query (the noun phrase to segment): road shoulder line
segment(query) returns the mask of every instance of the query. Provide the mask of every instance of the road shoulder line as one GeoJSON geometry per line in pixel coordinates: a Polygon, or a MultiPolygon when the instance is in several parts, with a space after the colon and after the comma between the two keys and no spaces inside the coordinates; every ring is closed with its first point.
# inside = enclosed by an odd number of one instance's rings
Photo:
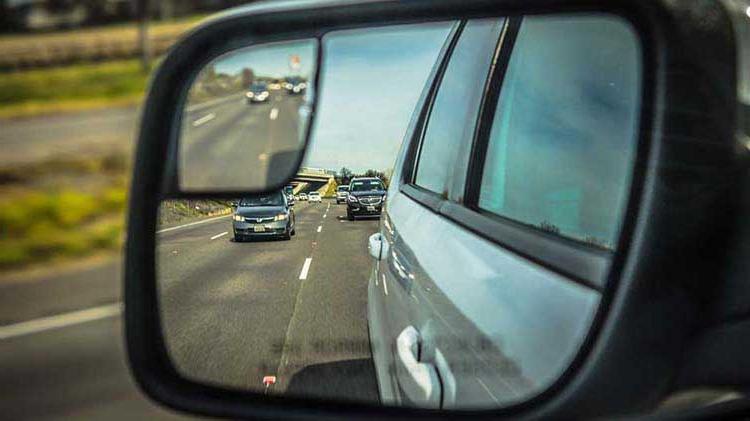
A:
{"type": "Polygon", "coordinates": [[[117,303],[61,314],[53,316],[35,319],[4,326],[0,326],[0,340],[33,334],[49,330],[56,329],[116,316],[120,314],[122,310],[122,303],[117,303]]]}

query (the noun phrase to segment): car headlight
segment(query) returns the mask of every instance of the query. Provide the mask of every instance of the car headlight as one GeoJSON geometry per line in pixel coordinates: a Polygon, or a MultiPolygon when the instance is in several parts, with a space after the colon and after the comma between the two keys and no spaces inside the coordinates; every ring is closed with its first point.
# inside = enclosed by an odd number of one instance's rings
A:
{"type": "Polygon", "coordinates": [[[350,202],[358,202],[357,198],[354,196],[349,195],[348,197],[347,195],[347,200],[350,202]]]}
{"type": "Polygon", "coordinates": [[[247,98],[251,98],[255,95],[251,92],[247,92],[246,95],[247,98]]]}
{"type": "Polygon", "coordinates": [[[244,217],[240,215],[236,215],[236,213],[233,217],[234,222],[235,221],[242,222],[244,221],[244,217]]]}
{"type": "Polygon", "coordinates": [[[282,221],[287,219],[288,217],[289,216],[285,213],[281,213],[283,214],[276,215],[274,219],[274,221],[282,221]]]}

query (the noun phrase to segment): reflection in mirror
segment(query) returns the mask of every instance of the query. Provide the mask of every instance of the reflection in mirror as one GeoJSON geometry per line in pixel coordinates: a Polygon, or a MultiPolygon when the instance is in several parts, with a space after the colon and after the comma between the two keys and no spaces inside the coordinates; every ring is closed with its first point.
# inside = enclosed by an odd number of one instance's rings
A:
{"type": "MultiPolygon", "coordinates": [[[[329,33],[322,39],[323,59],[316,119],[303,166],[277,191],[222,200],[178,200],[162,202],[157,245],[158,282],[164,333],[169,353],[178,371],[193,380],[267,394],[434,408],[495,408],[526,400],[553,384],[570,364],[587,336],[601,299],[600,292],[488,239],[479,227],[460,224],[433,211],[401,186],[411,181],[429,198],[461,201],[479,105],[491,100],[484,86],[505,22],[503,18],[471,20],[460,31],[423,131],[411,121],[413,113],[431,105],[418,99],[455,24],[450,22],[329,33]],[[423,134],[420,156],[410,156],[401,139],[411,139],[414,132],[423,134]],[[405,165],[418,168],[413,181],[402,172],[405,165]]],[[[629,26],[615,17],[528,17],[521,26],[517,44],[532,46],[513,52],[496,114],[488,113],[491,131],[478,204],[488,211],[480,215],[484,228],[497,223],[496,213],[539,231],[528,235],[571,244],[585,256],[601,256],[603,248],[614,249],[637,142],[641,71],[638,39],[629,26]],[[608,241],[604,245],[585,239],[595,234],[608,241]],[[546,78],[546,68],[556,68],[556,78],[546,78]],[[557,230],[545,228],[540,220],[561,227],[557,230]],[[567,167],[554,167],[555,155],[567,167]]],[[[212,132],[231,131],[240,120],[217,120],[212,132]]],[[[207,163],[226,173],[231,167],[206,159],[207,163]]],[[[245,175],[266,167],[251,166],[240,170],[245,175]]]]}
{"type": "Polygon", "coordinates": [[[181,135],[179,141],[179,186],[182,191],[260,191],[267,186],[280,184],[293,173],[303,151],[305,131],[311,116],[310,109],[314,94],[313,89],[314,73],[317,67],[317,40],[302,40],[255,46],[230,52],[213,60],[201,70],[189,91],[186,106],[183,112],[181,135]]]}

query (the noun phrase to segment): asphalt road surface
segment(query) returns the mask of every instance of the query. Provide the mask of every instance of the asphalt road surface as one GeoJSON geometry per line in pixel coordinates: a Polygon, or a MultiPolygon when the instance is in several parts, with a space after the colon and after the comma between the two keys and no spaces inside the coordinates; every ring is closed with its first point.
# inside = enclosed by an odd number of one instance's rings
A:
{"type": "Polygon", "coordinates": [[[138,107],[131,106],[62,114],[13,119],[0,119],[0,147],[2,151],[0,155],[0,167],[32,163],[54,158],[69,157],[79,157],[83,154],[90,155],[131,154],[133,150],[139,112],[138,107]]]}
{"type": "Polygon", "coordinates": [[[283,90],[272,90],[266,102],[248,104],[243,95],[235,95],[208,103],[191,106],[183,118],[180,142],[180,185],[187,189],[218,190],[244,190],[261,189],[271,180],[275,183],[281,182],[294,171],[301,148],[301,143],[298,134],[299,122],[299,109],[303,101],[302,95],[289,95],[283,90]]]}
{"type": "MultiPolygon", "coordinates": [[[[184,373],[197,378],[261,391],[260,375],[277,375],[278,381],[268,393],[286,393],[297,396],[373,401],[378,397],[367,344],[366,291],[370,262],[366,249],[366,238],[377,229],[377,220],[345,221],[345,207],[325,201],[321,204],[297,203],[297,234],[289,241],[265,241],[238,243],[231,242],[231,223],[228,217],[161,233],[159,246],[165,325],[175,361],[184,373]],[[305,279],[299,279],[307,258],[311,259],[305,279]]],[[[174,419],[183,417],[149,402],[136,388],[127,369],[120,315],[120,261],[108,261],[47,275],[55,279],[33,279],[0,283],[0,413],[4,419],[174,419]]]]}
{"type": "Polygon", "coordinates": [[[368,236],[377,230],[378,220],[347,221],[345,206],[325,201],[321,203],[298,202],[295,207],[296,235],[290,240],[262,240],[234,242],[230,218],[221,218],[189,229],[162,233],[159,238],[158,265],[163,321],[168,347],[178,370],[194,379],[245,389],[264,391],[263,376],[277,376],[277,383],[268,389],[269,393],[377,402],[377,391],[368,338],[366,311],[367,284],[372,262],[366,249],[368,236]]]}

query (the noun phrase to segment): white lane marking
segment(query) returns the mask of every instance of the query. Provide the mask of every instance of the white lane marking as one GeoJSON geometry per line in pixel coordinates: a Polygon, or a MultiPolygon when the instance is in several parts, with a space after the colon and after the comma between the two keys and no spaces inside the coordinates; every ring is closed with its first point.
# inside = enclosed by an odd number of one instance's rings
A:
{"type": "Polygon", "coordinates": [[[226,231],[219,234],[215,235],[210,238],[212,240],[214,240],[228,234],[228,232],[226,231]]]}
{"type": "Polygon", "coordinates": [[[279,112],[277,108],[273,108],[270,112],[269,116],[270,120],[276,120],[279,112]]]}
{"type": "Polygon", "coordinates": [[[97,320],[116,316],[121,313],[122,307],[121,302],[62,314],[54,316],[36,319],[5,326],[0,326],[0,340],[42,332],[47,330],[56,329],[97,320]]]}
{"type": "Polygon", "coordinates": [[[322,228],[322,226],[318,226],[317,231],[319,233],[321,232],[322,228]]]}
{"type": "Polygon", "coordinates": [[[375,275],[375,282],[376,286],[379,286],[378,277],[376,273],[375,275]]]}
{"type": "Polygon", "coordinates": [[[229,213],[228,215],[224,215],[216,217],[198,221],[178,226],[167,228],[160,230],[156,231],[157,234],[175,230],[187,227],[205,223],[224,218],[231,216],[229,213]]]}
{"type": "Polygon", "coordinates": [[[217,116],[213,113],[210,113],[194,121],[193,124],[194,127],[197,127],[215,118],[217,116]]]}
{"type": "Polygon", "coordinates": [[[307,277],[310,266],[312,259],[313,258],[310,257],[306,258],[301,272],[299,278],[301,280],[305,280],[307,277]]]}
{"type": "Polygon", "coordinates": [[[323,215],[323,218],[326,218],[327,217],[327,213],[323,215]]]}
{"type": "Polygon", "coordinates": [[[387,286],[385,274],[382,274],[382,280],[383,282],[385,295],[388,295],[388,291],[387,286]]]}

